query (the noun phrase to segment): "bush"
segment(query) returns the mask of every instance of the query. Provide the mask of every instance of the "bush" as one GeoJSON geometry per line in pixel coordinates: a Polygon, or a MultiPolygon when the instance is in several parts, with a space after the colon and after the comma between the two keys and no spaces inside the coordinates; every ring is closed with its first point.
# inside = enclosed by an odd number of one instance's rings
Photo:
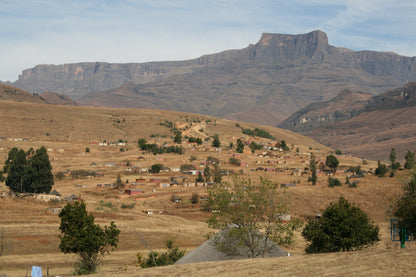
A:
{"type": "Polygon", "coordinates": [[[196,204],[199,203],[200,197],[198,193],[193,193],[191,198],[191,202],[192,204],[196,204]]]}
{"type": "Polygon", "coordinates": [[[328,178],[328,185],[329,187],[342,186],[341,182],[336,178],[328,178]]]}
{"type": "Polygon", "coordinates": [[[181,251],[179,249],[176,245],[176,247],[173,246],[173,242],[172,240],[168,240],[166,244],[167,248],[168,246],[168,251],[164,253],[160,253],[155,251],[151,251],[149,254],[147,259],[143,259],[141,254],[139,253],[137,254],[138,262],[142,268],[154,267],[161,266],[172,265],[178,260],[185,255],[185,250],[181,251]]]}
{"type": "Polygon", "coordinates": [[[135,205],[135,203],[127,204],[123,204],[125,203],[121,204],[121,209],[133,209],[135,205]]]}
{"type": "Polygon", "coordinates": [[[367,214],[362,211],[359,207],[354,204],[350,204],[342,195],[336,203],[330,203],[323,213],[320,219],[311,218],[303,230],[302,235],[306,240],[309,243],[305,249],[306,253],[319,253],[358,250],[376,244],[379,240],[379,227],[369,220],[367,214]]]}
{"type": "Polygon", "coordinates": [[[380,177],[384,177],[388,170],[387,166],[380,161],[378,161],[378,166],[375,171],[375,175],[380,177]]]}

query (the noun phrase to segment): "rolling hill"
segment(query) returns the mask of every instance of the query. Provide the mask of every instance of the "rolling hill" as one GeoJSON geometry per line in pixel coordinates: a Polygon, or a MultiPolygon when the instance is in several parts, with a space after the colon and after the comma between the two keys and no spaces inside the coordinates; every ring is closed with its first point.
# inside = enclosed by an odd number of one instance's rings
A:
{"type": "MultiPolygon", "coordinates": [[[[391,202],[391,197],[400,192],[401,185],[408,177],[406,171],[398,171],[395,178],[379,178],[370,174],[360,180],[358,187],[352,188],[345,185],[330,189],[327,184],[327,176],[319,176],[317,186],[312,186],[307,180],[309,176],[291,173],[292,168],[305,169],[311,151],[323,159],[330,149],[305,136],[274,127],[233,121],[214,117],[173,111],[65,106],[0,101],[0,113],[2,124],[0,131],[0,161],[6,160],[8,151],[14,147],[25,149],[47,147],[54,173],[84,171],[101,172],[100,177],[73,178],[69,176],[61,179],[56,178],[54,188],[64,195],[78,194],[87,204],[88,210],[100,225],[114,221],[121,230],[119,245],[111,255],[105,258],[97,276],[163,276],[172,275],[185,276],[199,273],[206,276],[216,274],[231,276],[237,272],[241,275],[273,275],[277,272],[288,275],[331,275],[339,273],[358,275],[385,273],[394,275],[392,268],[401,275],[412,272],[414,268],[411,256],[415,252],[411,248],[399,252],[397,243],[391,242],[386,212],[391,202]],[[197,264],[150,269],[140,269],[137,264],[137,252],[147,255],[148,251],[140,242],[139,236],[143,236],[151,242],[154,250],[165,251],[166,239],[174,239],[181,249],[191,250],[205,241],[205,234],[214,231],[206,226],[205,220],[210,213],[202,209],[203,203],[194,205],[189,202],[192,193],[207,195],[207,187],[177,186],[164,188],[149,182],[138,186],[145,192],[137,196],[127,195],[118,189],[99,188],[96,184],[111,184],[119,174],[129,188],[138,179],[169,179],[176,176],[183,176],[182,172],[163,172],[156,174],[134,171],[132,169],[146,168],[155,163],[162,163],[171,168],[194,162],[197,168],[203,168],[200,163],[212,155],[223,162],[221,167],[251,179],[268,178],[279,184],[290,183],[297,184],[289,188],[291,217],[304,219],[316,214],[341,195],[359,205],[380,226],[381,242],[375,247],[365,251],[305,256],[304,251],[305,242],[297,231],[295,244],[286,248],[293,257],[272,259],[197,264]],[[238,138],[260,142],[271,141],[258,137],[253,138],[243,134],[241,128],[262,128],[280,140],[284,139],[291,148],[289,152],[272,151],[275,155],[264,155],[265,150],[249,151],[239,154],[247,166],[237,167],[226,162],[237,153],[232,149],[228,149],[230,142],[235,143],[238,138]],[[204,139],[218,134],[223,145],[221,150],[211,148],[209,141],[199,148],[185,141],[181,144],[186,148],[185,155],[168,154],[155,155],[141,151],[137,146],[138,137],[160,144],[171,143],[174,135],[171,124],[189,136],[199,136],[204,139]],[[280,168],[283,172],[255,171],[259,166],[280,168]],[[170,201],[173,194],[181,197],[181,203],[170,201]],[[126,144],[119,146],[113,143],[121,141],[126,144]],[[111,144],[100,145],[100,141],[111,144]],[[110,161],[113,166],[106,166],[110,161]]],[[[29,198],[7,197],[0,197],[0,226],[5,238],[5,251],[0,260],[0,273],[12,276],[23,276],[29,265],[40,265],[52,275],[66,276],[72,273],[75,255],[65,255],[59,251],[59,216],[50,209],[62,207],[66,204],[40,201],[29,198]]],[[[373,160],[363,164],[362,159],[346,156],[338,156],[342,167],[362,165],[362,169],[369,170],[376,164],[373,160]]],[[[7,187],[0,182],[0,193],[7,192],[7,187]]],[[[231,182],[232,176],[225,175],[223,180],[231,182]]],[[[345,174],[336,175],[343,182],[345,174]]]]}
{"type": "Polygon", "coordinates": [[[416,83],[409,83],[403,86],[376,96],[370,97],[370,95],[357,92],[346,91],[329,101],[314,103],[295,113],[277,126],[285,128],[310,136],[320,142],[333,148],[341,149],[356,156],[382,160],[387,159],[389,151],[394,147],[402,160],[407,150],[415,151],[416,145],[416,133],[414,127],[416,123],[416,83]]]}

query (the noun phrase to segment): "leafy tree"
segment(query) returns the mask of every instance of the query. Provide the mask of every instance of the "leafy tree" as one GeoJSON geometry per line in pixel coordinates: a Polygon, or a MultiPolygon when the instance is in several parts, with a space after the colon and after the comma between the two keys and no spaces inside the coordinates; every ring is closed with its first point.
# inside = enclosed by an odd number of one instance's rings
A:
{"type": "Polygon", "coordinates": [[[341,182],[336,178],[330,178],[332,177],[328,178],[328,185],[329,187],[342,186],[341,182]]]}
{"type": "Polygon", "coordinates": [[[285,151],[289,151],[289,148],[286,143],[285,140],[281,140],[279,144],[280,148],[281,148],[285,151]]]}
{"type": "Polygon", "coordinates": [[[409,150],[408,150],[407,154],[406,152],[404,168],[406,169],[410,169],[414,168],[416,163],[415,158],[415,153],[414,153],[409,150]]]}
{"type": "Polygon", "coordinates": [[[242,140],[241,139],[237,139],[237,146],[236,151],[239,153],[243,153],[244,151],[244,145],[242,140]]]}
{"type": "Polygon", "coordinates": [[[216,210],[207,221],[210,227],[221,228],[225,234],[226,240],[214,239],[214,243],[218,249],[228,254],[238,254],[253,258],[260,256],[264,256],[270,249],[270,240],[278,243],[287,242],[292,242],[293,233],[287,231],[294,229],[293,224],[289,229],[281,220],[281,215],[287,213],[287,201],[288,197],[285,189],[278,189],[278,186],[270,181],[260,178],[260,182],[256,184],[252,183],[250,179],[244,179],[235,177],[233,185],[226,183],[217,184],[210,188],[206,210],[216,210]]]}
{"type": "Polygon", "coordinates": [[[35,152],[32,148],[26,153],[21,149],[13,148],[9,153],[3,169],[3,173],[8,175],[5,179],[6,184],[12,191],[19,192],[42,192],[49,193],[54,183],[54,177],[52,173],[52,167],[50,163],[46,148],[42,147],[35,152]]]}
{"type": "Polygon", "coordinates": [[[90,153],[90,148],[88,147],[86,147],[85,151],[86,153],[90,153]]]}
{"type": "Polygon", "coordinates": [[[30,158],[28,162],[29,163],[27,171],[31,172],[27,175],[30,180],[30,192],[44,192],[49,193],[51,190],[54,183],[54,177],[52,173],[52,167],[50,163],[46,148],[42,146],[40,149],[36,150],[35,154],[30,158]]]}
{"type": "Polygon", "coordinates": [[[403,186],[403,193],[396,201],[394,205],[394,214],[400,221],[400,226],[408,229],[414,234],[416,234],[416,175],[414,172],[411,179],[407,184],[403,186]]]}
{"type": "Polygon", "coordinates": [[[262,149],[262,145],[260,144],[258,144],[253,141],[252,143],[251,141],[250,148],[252,153],[254,154],[255,150],[259,150],[262,149]]]}
{"type": "Polygon", "coordinates": [[[163,166],[164,165],[159,163],[157,164],[153,164],[151,167],[151,172],[154,173],[158,173],[162,170],[163,166]]]}
{"type": "Polygon", "coordinates": [[[120,189],[124,188],[125,184],[122,180],[120,175],[118,172],[117,177],[117,178],[114,184],[114,187],[118,189],[120,189]]]}
{"type": "Polygon", "coordinates": [[[312,175],[309,179],[308,177],[308,181],[311,181],[314,186],[316,185],[317,179],[317,170],[315,157],[312,153],[310,163],[310,168],[312,175]]]}
{"type": "Polygon", "coordinates": [[[81,201],[79,201],[72,203],[68,203],[58,215],[61,219],[60,228],[61,234],[59,235],[60,241],[59,249],[66,254],[67,253],[74,253],[80,255],[75,274],[87,274],[95,272],[98,265],[102,262],[104,254],[109,253],[113,247],[117,247],[120,231],[112,221],[110,225],[103,228],[96,224],[94,224],[94,217],[87,214],[85,202],[81,201]]]}
{"type": "Polygon", "coordinates": [[[342,153],[343,152],[339,149],[336,149],[335,152],[336,155],[341,155],[342,153]]]}
{"type": "Polygon", "coordinates": [[[204,168],[204,172],[205,182],[208,182],[206,183],[210,182],[211,176],[211,174],[209,166],[207,166],[204,168]]]}
{"type": "Polygon", "coordinates": [[[17,192],[30,192],[28,187],[29,183],[29,179],[27,175],[28,171],[27,168],[26,153],[22,149],[18,150],[17,148],[13,148],[9,153],[8,159],[6,160],[5,165],[3,171],[8,174],[5,180],[6,186],[8,186],[12,191],[17,192]]]}
{"type": "Polygon", "coordinates": [[[393,172],[397,170],[400,166],[400,163],[397,162],[397,157],[396,153],[395,148],[392,148],[390,153],[389,158],[391,162],[391,168],[393,171],[393,172]]]}
{"type": "Polygon", "coordinates": [[[143,268],[154,267],[161,266],[172,265],[178,260],[185,255],[185,250],[181,251],[176,245],[174,248],[173,242],[172,240],[168,240],[166,245],[168,249],[168,251],[164,253],[160,253],[156,251],[151,251],[149,254],[147,259],[143,259],[141,253],[140,255],[140,251],[137,255],[139,265],[143,268]]]}
{"type": "Polygon", "coordinates": [[[335,172],[338,166],[339,162],[337,158],[333,155],[331,154],[326,157],[326,164],[328,167],[332,169],[333,173],[334,175],[335,173],[335,172]]]}
{"type": "Polygon", "coordinates": [[[198,172],[198,175],[196,179],[196,182],[204,182],[204,179],[201,172],[198,172]]]}
{"type": "Polygon", "coordinates": [[[324,210],[321,218],[317,219],[313,218],[309,219],[307,224],[303,230],[302,235],[306,240],[309,243],[305,249],[306,253],[316,253],[333,252],[357,250],[373,245],[379,241],[379,227],[369,220],[367,214],[354,204],[350,204],[342,195],[336,203],[330,203],[328,207],[324,210]]]}
{"type": "Polygon", "coordinates": [[[240,166],[241,164],[241,160],[233,157],[232,156],[229,160],[229,163],[232,165],[240,166]]]}
{"type": "Polygon", "coordinates": [[[145,139],[143,138],[142,138],[138,140],[138,145],[141,150],[146,150],[147,143],[145,139]]]}
{"type": "Polygon", "coordinates": [[[182,141],[182,137],[180,132],[179,132],[175,135],[174,140],[174,142],[178,144],[180,144],[182,141]]]}
{"type": "Polygon", "coordinates": [[[363,177],[365,176],[363,171],[362,170],[360,165],[359,165],[355,167],[354,166],[350,166],[348,170],[349,171],[355,173],[357,175],[359,176],[357,177],[363,177]]]}
{"type": "Polygon", "coordinates": [[[379,160],[378,162],[378,166],[375,171],[375,175],[380,177],[384,177],[388,170],[386,165],[384,164],[379,160]]]}
{"type": "Polygon", "coordinates": [[[216,164],[214,164],[213,177],[213,182],[217,183],[221,183],[222,179],[222,175],[220,167],[216,164]]]}
{"type": "Polygon", "coordinates": [[[220,142],[218,134],[215,134],[213,138],[212,145],[214,147],[219,147],[221,146],[221,142],[220,142]]]}
{"type": "Polygon", "coordinates": [[[191,202],[192,204],[196,204],[199,203],[200,197],[198,193],[193,193],[191,197],[191,202]]]}

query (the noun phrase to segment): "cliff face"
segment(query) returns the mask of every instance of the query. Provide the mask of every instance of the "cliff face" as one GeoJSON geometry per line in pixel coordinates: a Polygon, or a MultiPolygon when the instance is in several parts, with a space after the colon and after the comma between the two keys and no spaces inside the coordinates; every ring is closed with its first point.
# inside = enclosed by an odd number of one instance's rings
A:
{"type": "Polygon", "coordinates": [[[293,35],[264,33],[257,43],[240,50],[231,50],[186,61],[113,64],[100,62],[57,65],[40,65],[24,71],[18,80],[12,85],[37,93],[51,91],[68,95],[80,104],[114,107],[146,107],[193,112],[270,125],[276,125],[294,112],[313,102],[328,100],[334,97],[345,88],[376,94],[399,86],[408,81],[416,80],[416,59],[393,54],[368,51],[345,51],[329,45],[327,35],[319,30],[307,34],[293,35]]]}

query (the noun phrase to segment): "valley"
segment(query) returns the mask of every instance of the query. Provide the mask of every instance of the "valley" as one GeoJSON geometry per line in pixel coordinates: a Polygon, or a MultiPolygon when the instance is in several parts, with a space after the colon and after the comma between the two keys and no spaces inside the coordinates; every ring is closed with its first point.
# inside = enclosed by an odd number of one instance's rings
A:
{"type": "MultiPolygon", "coordinates": [[[[0,159],[2,165],[13,146],[26,150],[43,146],[47,149],[55,176],[60,175],[55,181],[53,188],[65,197],[74,195],[87,202],[87,208],[99,224],[107,225],[113,220],[121,231],[119,247],[106,257],[97,276],[161,276],[172,275],[185,276],[203,270],[203,277],[219,271],[228,276],[241,269],[245,276],[250,272],[241,262],[259,272],[272,272],[276,270],[288,275],[307,273],[314,275],[338,273],[341,267],[348,273],[365,276],[376,274],[380,270],[394,274],[386,269],[390,261],[374,267],[374,261],[391,256],[391,262],[397,263],[399,273],[409,273],[402,260],[415,252],[413,242],[399,252],[399,243],[390,241],[389,217],[387,213],[393,197],[400,193],[402,185],[409,179],[408,171],[398,171],[394,178],[380,178],[371,174],[377,166],[377,162],[347,155],[338,155],[340,166],[336,176],[344,184],[340,187],[329,188],[326,174],[319,175],[317,185],[313,186],[307,180],[310,175],[307,170],[311,152],[321,161],[333,150],[307,137],[282,129],[188,113],[156,110],[101,108],[49,105],[0,101],[0,114],[2,118],[2,127],[0,131],[0,159]],[[231,182],[234,174],[255,180],[260,177],[267,178],[280,185],[292,184],[286,187],[290,195],[290,216],[301,220],[319,214],[329,203],[338,199],[340,195],[358,204],[380,228],[381,240],[377,246],[367,250],[350,253],[304,255],[305,242],[298,231],[296,235],[296,244],[284,248],[293,255],[288,258],[265,259],[260,261],[240,261],[141,269],[137,264],[136,255],[139,251],[145,255],[149,252],[139,240],[144,237],[154,249],[164,251],[166,239],[173,239],[178,246],[188,252],[205,241],[205,235],[211,231],[205,222],[211,212],[203,210],[204,200],[194,205],[190,201],[192,194],[196,193],[203,198],[207,194],[208,184],[197,184],[196,176],[180,170],[182,165],[193,166],[196,171],[215,167],[207,161],[217,161],[224,174],[221,180],[231,182]],[[138,142],[141,138],[158,145],[176,145],[184,148],[184,154],[167,153],[155,155],[139,149],[138,142]],[[360,179],[356,188],[348,187],[344,183],[348,167],[360,165],[369,174],[360,179]],[[242,128],[251,129],[259,128],[271,134],[276,140],[242,134],[242,128]],[[165,170],[159,173],[151,173],[147,170],[155,163],[163,164],[165,170]],[[246,143],[243,153],[237,153],[235,147],[238,137],[246,143]],[[179,145],[173,142],[175,128],[182,133],[182,141],[179,145]],[[328,260],[334,261],[334,265],[318,271],[312,269],[323,264],[328,260]],[[124,189],[112,187],[119,174],[125,185],[124,189]],[[363,260],[359,269],[346,266],[350,261],[363,260]],[[289,151],[282,151],[275,145],[284,140],[289,147],[289,151]],[[251,141],[261,145],[261,149],[252,152],[248,146],[251,141]],[[212,147],[212,138],[216,134],[219,138],[221,147],[212,147]],[[129,189],[140,189],[142,193],[130,196],[124,192],[129,189]],[[189,143],[187,137],[201,137],[202,143],[189,143]],[[83,170],[92,172],[76,179],[75,173],[83,170]],[[230,164],[231,158],[241,160],[241,166],[230,164]]],[[[10,197],[5,183],[0,183],[0,192],[4,195],[0,199],[0,231],[3,235],[4,254],[0,258],[0,273],[9,276],[24,276],[31,265],[39,265],[51,275],[70,276],[76,256],[59,252],[59,218],[55,209],[65,206],[65,201],[48,201],[36,200],[31,197],[10,197]]]]}

